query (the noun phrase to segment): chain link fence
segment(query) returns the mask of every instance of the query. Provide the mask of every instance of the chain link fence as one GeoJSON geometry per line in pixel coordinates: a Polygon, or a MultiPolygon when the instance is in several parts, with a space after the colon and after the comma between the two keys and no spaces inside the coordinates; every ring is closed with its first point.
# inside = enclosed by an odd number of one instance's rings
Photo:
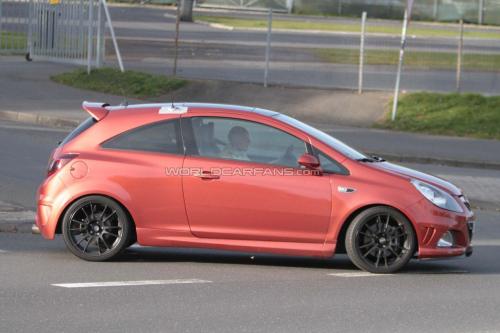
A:
{"type": "MultiPolygon", "coordinates": [[[[401,42],[402,16],[392,20],[382,20],[370,13],[368,7],[363,44],[361,32],[362,20],[358,17],[297,16],[274,11],[271,22],[267,13],[258,13],[202,10],[195,15],[195,23],[180,23],[179,45],[176,52],[175,33],[176,22],[175,10],[162,12],[152,21],[150,17],[129,19],[125,11],[135,12],[136,8],[114,7],[118,16],[116,35],[129,68],[173,75],[174,59],[178,54],[176,75],[188,78],[250,82],[255,84],[348,89],[357,91],[376,90],[390,91],[394,89],[401,42]]],[[[457,21],[442,23],[412,21],[409,28],[400,89],[413,91],[474,92],[489,94],[500,94],[500,28],[494,26],[474,25],[464,20],[463,28],[457,21]]],[[[78,7],[80,2],[89,0],[62,0],[56,7],[43,0],[30,13],[27,6],[11,6],[12,3],[29,3],[21,0],[0,0],[2,5],[1,26],[2,36],[9,36],[8,43],[2,38],[2,51],[17,49],[9,45],[19,45],[17,50],[26,51],[27,44],[39,49],[31,53],[36,56],[53,55],[81,63],[86,59],[90,30],[92,46],[92,59],[98,59],[97,52],[104,53],[98,41],[100,20],[98,9],[94,12],[89,30],[89,12],[78,7]],[[16,44],[10,36],[22,36],[22,41],[16,44]],[[29,44],[30,35],[27,23],[31,20],[33,29],[29,44]],[[39,29],[43,21],[44,30],[39,29]]],[[[445,5],[452,3],[457,7],[462,1],[437,1],[421,0],[413,14],[434,13],[433,5],[437,4],[436,15],[440,15],[445,5]]],[[[111,63],[115,61],[113,48],[108,38],[106,59],[111,63]]],[[[335,1],[310,1],[308,5],[336,5],[335,1]]],[[[388,7],[400,8],[402,1],[385,1],[388,7]]],[[[491,19],[500,11],[500,7],[484,16],[484,20],[491,19]]],[[[484,8],[493,8],[493,0],[483,0],[484,8]]],[[[351,6],[369,1],[350,1],[351,6]]],[[[143,15],[146,11],[137,9],[136,13],[143,15]]],[[[295,0],[294,6],[300,5],[301,0],[295,0]]]]}
{"type": "MultiPolygon", "coordinates": [[[[361,19],[334,17],[299,18],[275,13],[270,23],[267,14],[256,14],[250,18],[236,13],[227,15],[221,22],[206,28],[195,40],[187,33],[181,35],[180,44],[179,75],[192,78],[221,79],[275,85],[363,90],[381,90],[392,91],[395,85],[401,42],[402,20],[381,20],[368,16],[365,29],[364,42],[361,43],[361,19]]],[[[459,22],[440,24],[412,21],[409,28],[400,89],[414,91],[423,90],[449,92],[476,92],[497,95],[500,91],[499,79],[500,61],[500,28],[463,24],[463,34],[459,22]]],[[[181,25],[181,29],[193,30],[193,26],[181,25]]]]}

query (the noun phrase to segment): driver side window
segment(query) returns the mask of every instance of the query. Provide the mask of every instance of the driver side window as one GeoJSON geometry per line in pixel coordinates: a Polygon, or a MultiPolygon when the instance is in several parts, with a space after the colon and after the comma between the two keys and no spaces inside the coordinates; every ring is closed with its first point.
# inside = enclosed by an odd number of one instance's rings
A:
{"type": "Polygon", "coordinates": [[[209,117],[193,117],[191,120],[193,128],[195,143],[197,147],[197,155],[206,157],[245,161],[283,166],[298,168],[297,158],[306,152],[306,144],[301,140],[285,132],[272,127],[255,122],[231,118],[209,117]]]}

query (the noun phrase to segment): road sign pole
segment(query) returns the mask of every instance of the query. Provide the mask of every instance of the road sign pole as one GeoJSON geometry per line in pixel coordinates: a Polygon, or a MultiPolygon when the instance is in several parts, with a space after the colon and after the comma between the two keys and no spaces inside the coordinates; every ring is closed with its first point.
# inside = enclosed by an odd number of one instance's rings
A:
{"type": "Polygon", "coordinates": [[[181,5],[179,0],[177,4],[176,19],[176,26],[174,46],[174,61],[173,72],[173,76],[176,77],[177,73],[178,52],[179,31],[180,25],[180,17],[181,13],[180,8],[181,5]]]}
{"type": "Polygon", "coordinates": [[[397,73],[395,88],[391,119],[393,122],[396,118],[398,105],[399,93],[401,77],[402,68],[404,57],[404,53],[406,45],[406,39],[408,23],[408,10],[405,10],[404,17],[401,39],[401,45],[397,73]]]}
{"type": "Polygon", "coordinates": [[[462,66],[463,48],[463,44],[464,24],[463,19],[461,19],[460,22],[460,32],[458,45],[457,54],[457,62],[456,83],[456,87],[457,93],[460,93],[461,87],[461,78],[462,66]]]}
{"type": "Polygon", "coordinates": [[[359,67],[358,89],[358,94],[362,94],[363,89],[364,59],[365,38],[366,22],[367,16],[367,12],[363,12],[362,15],[361,25],[360,46],[359,67]]]}
{"type": "Polygon", "coordinates": [[[268,17],[268,24],[267,39],[266,43],[265,60],[264,83],[264,87],[268,86],[269,69],[270,55],[271,44],[272,24],[272,10],[270,7],[268,17]]]}

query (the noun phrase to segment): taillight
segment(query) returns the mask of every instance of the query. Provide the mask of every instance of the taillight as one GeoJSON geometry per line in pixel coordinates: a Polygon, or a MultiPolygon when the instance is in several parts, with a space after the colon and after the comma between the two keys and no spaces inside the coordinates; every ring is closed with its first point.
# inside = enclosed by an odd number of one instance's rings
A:
{"type": "Polygon", "coordinates": [[[49,176],[61,169],[72,160],[78,156],[80,154],[74,153],[67,153],[69,154],[64,154],[59,157],[59,158],[52,160],[49,164],[47,172],[47,176],[49,176]]]}

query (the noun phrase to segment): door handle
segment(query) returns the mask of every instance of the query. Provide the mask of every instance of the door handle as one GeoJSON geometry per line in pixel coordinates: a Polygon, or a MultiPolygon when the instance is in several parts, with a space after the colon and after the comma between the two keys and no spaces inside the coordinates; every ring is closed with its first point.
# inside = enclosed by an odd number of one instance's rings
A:
{"type": "Polygon", "coordinates": [[[199,178],[209,180],[213,180],[220,179],[220,176],[218,175],[212,174],[211,172],[207,171],[203,171],[203,172],[195,174],[194,176],[199,178]]]}

